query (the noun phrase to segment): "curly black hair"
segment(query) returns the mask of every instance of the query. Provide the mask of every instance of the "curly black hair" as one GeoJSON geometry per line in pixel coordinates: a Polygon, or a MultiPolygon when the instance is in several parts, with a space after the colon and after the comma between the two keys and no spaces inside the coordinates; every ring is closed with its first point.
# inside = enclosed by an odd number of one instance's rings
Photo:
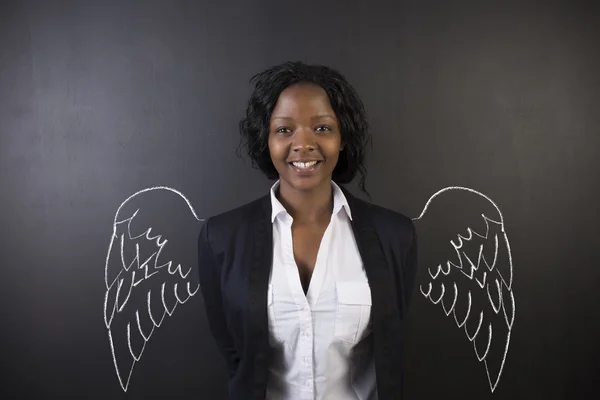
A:
{"type": "Polygon", "coordinates": [[[368,195],[365,186],[367,172],[365,164],[365,149],[371,138],[364,106],[356,91],[341,73],[327,66],[310,65],[297,61],[273,66],[253,76],[249,81],[255,85],[247,106],[246,115],[239,123],[241,139],[238,149],[238,156],[241,148],[245,147],[254,167],[263,171],[269,179],[277,179],[278,173],[271,160],[268,145],[269,128],[271,115],[280,94],[287,87],[297,83],[310,83],[318,85],[325,90],[339,122],[344,146],[332,175],[332,179],[337,183],[349,183],[355,178],[356,174],[360,174],[359,188],[368,195]]]}

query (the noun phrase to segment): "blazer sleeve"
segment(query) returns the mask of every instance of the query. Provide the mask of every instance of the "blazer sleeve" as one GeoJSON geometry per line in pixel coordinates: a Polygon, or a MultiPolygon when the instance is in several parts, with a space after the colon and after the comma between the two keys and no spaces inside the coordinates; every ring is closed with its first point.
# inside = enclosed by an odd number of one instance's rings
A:
{"type": "Polygon", "coordinates": [[[416,284],[416,278],[418,267],[418,241],[416,227],[411,221],[412,234],[408,250],[406,254],[405,263],[402,273],[402,278],[404,283],[403,287],[404,297],[404,311],[403,315],[407,312],[416,284]]]}
{"type": "Polygon", "coordinates": [[[211,332],[219,350],[226,361],[228,371],[230,378],[234,375],[240,360],[233,341],[228,329],[225,317],[225,311],[223,307],[221,287],[221,277],[219,265],[216,261],[211,246],[209,236],[209,219],[204,224],[199,235],[198,244],[198,261],[199,281],[209,325],[211,332]]]}

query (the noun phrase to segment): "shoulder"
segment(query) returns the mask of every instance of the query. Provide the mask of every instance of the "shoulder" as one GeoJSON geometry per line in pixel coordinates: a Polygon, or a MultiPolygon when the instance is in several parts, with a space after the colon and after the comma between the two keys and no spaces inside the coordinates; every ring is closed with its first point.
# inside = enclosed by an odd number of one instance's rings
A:
{"type": "Polygon", "coordinates": [[[203,225],[202,230],[207,236],[210,235],[211,241],[215,240],[218,241],[229,237],[237,232],[242,232],[252,228],[262,218],[268,218],[268,211],[265,206],[270,205],[268,196],[262,196],[262,197],[230,210],[214,215],[207,219],[203,225]]]}
{"type": "Polygon", "coordinates": [[[412,220],[404,214],[354,197],[353,201],[355,208],[360,209],[371,222],[381,237],[398,240],[405,243],[411,243],[416,235],[416,229],[412,220]]]}

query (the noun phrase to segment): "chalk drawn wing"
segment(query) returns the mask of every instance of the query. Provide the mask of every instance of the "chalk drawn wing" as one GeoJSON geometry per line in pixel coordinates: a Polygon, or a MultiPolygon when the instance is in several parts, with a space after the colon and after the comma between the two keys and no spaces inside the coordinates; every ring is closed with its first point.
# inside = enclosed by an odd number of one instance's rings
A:
{"type": "Polygon", "coordinates": [[[515,315],[515,301],[512,287],[513,269],[511,252],[502,214],[496,204],[487,196],[472,189],[461,187],[447,187],[434,194],[427,202],[420,216],[414,219],[419,235],[420,266],[427,270],[427,279],[419,283],[421,295],[443,310],[444,314],[454,320],[458,328],[464,331],[466,338],[472,343],[477,360],[484,364],[491,392],[496,389],[504,367],[515,315]]]}
{"type": "Polygon", "coordinates": [[[127,198],[119,207],[115,215],[105,267],[106,292],[104,302],[104,319],[117,376],[123,391],[127,390],[135,364],[140,360],[146,346],[156,329],[164,323],[166,317],[173,315],[177,305],[184,303],[198,292],[199,286],[190,262],[180,261],[182,253],[188,255],[194,252],[200,220],[186,197],[177,190],[167,187],[152,187],[140,191],[127,198]]]}

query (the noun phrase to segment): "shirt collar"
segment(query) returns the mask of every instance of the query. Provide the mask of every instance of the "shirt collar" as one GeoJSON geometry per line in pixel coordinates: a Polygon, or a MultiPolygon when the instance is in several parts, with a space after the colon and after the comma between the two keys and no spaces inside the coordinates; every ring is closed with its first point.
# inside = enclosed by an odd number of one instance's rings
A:
{"type": "MultiPolygon", "coordinates": [[[[336,183],[332,181],[333,199],[333,210],[332,215],[336,215],[340,210],[344,209],[350,220],[352,220],[352,216],[350,208],[347,199],[343,193],[341,189],[336,183]]],[[[271,221],[272,223],[279,214],[287,214],[287,210],[283,206],[276,196],[276,192],[280,183],[279,179],[270,189],[270,193],[272,209],[271,221]]]]}

